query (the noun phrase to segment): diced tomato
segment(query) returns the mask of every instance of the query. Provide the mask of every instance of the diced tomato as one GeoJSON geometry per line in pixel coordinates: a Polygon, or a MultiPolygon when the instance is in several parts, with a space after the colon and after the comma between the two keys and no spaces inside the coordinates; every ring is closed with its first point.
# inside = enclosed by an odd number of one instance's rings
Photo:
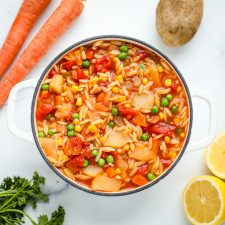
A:
{"type": "Polygon", "coordinates": [[[103,152],[101,156],[101,158],[106,159],[106,158],[108,154],[105,152],[103,152]]]}
{"type": "Polygon", "coordinates": [[[82,147],[82,144],[77,137],[70,137],[72,138],[68,138],[64,146],[64,152],[67,156],[80,155],[82,147]]]}
{"type": "Polygon", "coordinates": [[[93,157],[92,153],[90,148],[84,148],[82,149],[82,153],[85,157],[85,158],[89,159],[93,157]]]}
{"type": "Polygon", "coordinates": [[[49,114],[53,109],[53,107],[51,103],[44,103],[42,104],[37,108],[36,112],[36,116],[37,120],[41,120],[40,121],[44,120],[48,113],[49,114]]]}
{"type": "Polygon", "coordinates": [[[54,76],[55,74],[56,76],[56,72],[54,69],[50,70],[49,75],[48,74],[49,78],[53,78],[54,76]]]}
{"type": "Polygon", "coordinates": [[[69,168],[73,173],[77,173],[79,170],[79,169],[76,163],[77,163],[75,158],[72,159],[66,162],[66,164],[65,164],[67,168],[69,168]]]}
{"type": "Polygon", "coordinates": [[[167,159],[162,159],[164,158],[160,159],[160,161],[163,165],[163,166],[167,168],[168,167],[172,164],[172,161],[167,159]]]}
{"type": "Polygon", "coordinates": [[[100,103],[96,103],[95,105],[94,103],[94,108],[99,111],[105,112],[109,111],[109,108],[106,106],[100,103]]]}
{"type": "Polygon", "coordinates": [[[104,72],[102,73],[106,72],[111,69],[112,65],[112,61],[111,56],[107,55],[105,56],[104,56],[97,60],[95,67],[96,67],[97,72],[104,72]]]}
{"type": "Polygon", "coordinates": [[[87,60],[88,59],[90,60],[94,58],[94,55],[95,51],[91,48],[89,48],[86,53],[87,60]]]}
{"type": "Polygon", "coordinates": [[[85,79],[86,77],[84,72],[81,68],[77,68],[77,77],[78,81],[80,79],[85,79]]]}
{"type": "Polygon", "coordinates": [[[137,173],[139,174],[146,175],[148,173],[148,169],[149,169],[148,165],[145,164],[140,166],[139,165],[137,173]]]}
{"type": "Polygon", "coordinates": [[[137,55],[139,56],[139,60],[143,60],[144,59],[147,57],[147,53],[146,52],[142,50],[138,50],[137,55]]]}
{"type": "Polygon", "coordinates": [[[62,68],[66,70],[71,70],[74,65],[76,65],[76,60],[72,60],[62,63],[62,68]]]}
{"type": "Polygon", "coordinates": [[[42,92],[41,90],[41,97],[40,95],[41,99],[45,99],[49,97],[49,92],[47,90],[43,90],[42,92]]]}
{"type": "Polygon", "coordinates": [[[151,127],[150,130],[152,133],[159,134],[167,135],[171,132],[173,132],[176,128],[176,126],[171,125],[161,122],[151,127]]]}
{"type": "Polygon", "coordinates": [[[85,157],[82,155],[78,156],[75,158],[75,159],[77,166],[82,167],[84,166],[84,163],[85,157]]]}
{"type": "Polygon", "coordinates": [[[96,99],[96,102],[103,102],[106,96],[107,95],[103,92],[102,92],[99,94],[98,95],[96,99]]]}
{"type": "Polygon", "coordinates": [[[119,114],[129,120],[133,118],[134,114],[134,112],[133,108],[129,108],[125,107],[122,105],[118,107],[119,113],[119,114]]]}

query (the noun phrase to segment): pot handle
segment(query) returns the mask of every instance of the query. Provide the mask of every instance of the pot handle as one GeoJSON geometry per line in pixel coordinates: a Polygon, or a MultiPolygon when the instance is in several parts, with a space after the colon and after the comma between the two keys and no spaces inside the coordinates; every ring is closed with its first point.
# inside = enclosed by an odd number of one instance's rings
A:
{"type": "Polygon", "coordinates": [[[191,143],[190,144],[187,148],[187,151],[192,151],[204,148],[211,144],[211,143],[215,137],[216,133],[216,112],[215,103],[213,98],[207,94],[198,90],[199,89],[193,89],[192,88],[191,93],[192,98],[197,98],[202,100],[206,102],[208,106],[209,110],[209,121],[208,136],[201,140],[191,143]]]}
{"type": "Polygon", "coordinates": [[[37,79],[32,79],[24,81],[23,81],[14,86],[9,95],[7,107],[7,124],[9,129],[13,135],[20,138],[31,142],[34,143],[34,140],[31,132],[26,132],[22,130],[17,127],[14,121],[15,105],[18,92],[24,89],[31,88],[29,87],[35,88],[35,87],[37,83],[37,79]]]}

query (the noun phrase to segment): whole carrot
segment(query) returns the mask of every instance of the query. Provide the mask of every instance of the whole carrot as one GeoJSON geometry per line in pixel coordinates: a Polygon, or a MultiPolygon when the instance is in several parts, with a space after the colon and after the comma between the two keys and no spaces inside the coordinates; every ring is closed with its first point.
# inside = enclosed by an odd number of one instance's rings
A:
{"type": "Polygon", "coordinates": [[[0,108],[4,104],[13,86],[23,79],[33,68],[37,64],[41,57],[45,55],[48,50],[53,44],[68,28],[71,24],[81,13],[83,9],[83,4],[82,0],[62,0],[59,6],[55,11],[50,17],[30,43],[21,55],[20,57],[12,67],[8,74],[4,76],[0,83],[0,108]]]}
{"type": "Polygon", "coordinates": [[[51,0],[24,0],[12,25],[3,45],[0,51],[0,77],[2,77],[5,72],[11,64],[15,58],[18,52],[22,46],[27,37],[31,30],[34,24],[37,20],[46,7],[47,7],[51,0]]]}

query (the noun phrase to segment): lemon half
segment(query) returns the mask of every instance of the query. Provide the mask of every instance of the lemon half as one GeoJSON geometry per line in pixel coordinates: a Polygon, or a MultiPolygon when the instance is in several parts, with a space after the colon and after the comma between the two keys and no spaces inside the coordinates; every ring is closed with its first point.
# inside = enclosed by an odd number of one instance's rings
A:
{"type": "Polygon", "coordinates": [[[221,135],[217,137],[212,145],[210,145],[206,151],[206,164],[213,174],[220,178],[225,179],[225,134],[221,134],[221,135]]]}
{"type": "Polygon", "coordinates": [[[190,222],[195,225],[221,225],[225,220],[225,183],[219,179],[213,176],[199,176],[192,179],[187,185],[184,190],[183,195],[183,204],[185,213],[190,222]]]}

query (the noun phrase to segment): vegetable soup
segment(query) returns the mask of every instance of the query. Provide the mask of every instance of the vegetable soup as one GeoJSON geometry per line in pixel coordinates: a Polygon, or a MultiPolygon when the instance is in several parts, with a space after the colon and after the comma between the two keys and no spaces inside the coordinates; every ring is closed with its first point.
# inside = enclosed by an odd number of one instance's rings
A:
{"type": "Polygon", "coordinates": [[[36,105],[36,128],[39,142],[48,159],[60,172],[73,181],[94,191],[116,192],[138,188],[151,182],[161,175],[173,164],[184,145],[189,127],[189,108],[187,95],[184,87],[176,72],[165,60],[152,51],[131,43],[115,40],[100,40],[71,50],[54,65],[42,82],[36,105]]]}

